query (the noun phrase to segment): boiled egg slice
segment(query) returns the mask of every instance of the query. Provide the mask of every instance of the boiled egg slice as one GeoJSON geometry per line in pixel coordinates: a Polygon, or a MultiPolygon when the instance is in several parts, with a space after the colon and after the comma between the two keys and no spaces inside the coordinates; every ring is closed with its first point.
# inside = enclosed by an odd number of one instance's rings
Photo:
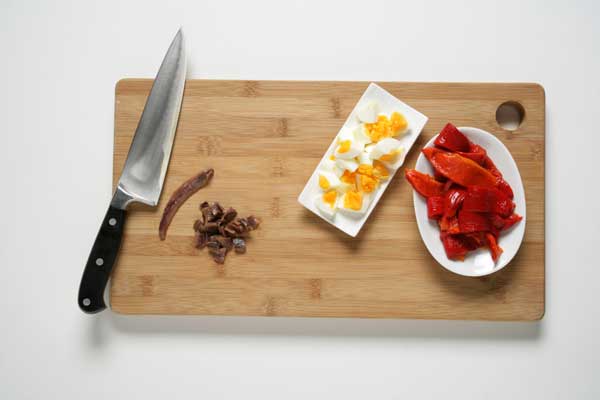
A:
{"type": "Polygon", "coordinates": [[[373,160],[371,159],[370,154],[373,148],[373,145],[367,145],[363,150],[358,157],[357,157],[360,164],[372,165],[373,164],[373,160]]]}
{"type": "Polygon", "coordinates": [[[335,157],[331,156],[334,158],[328,158],[324,160],[321,164],[319,168],[321,170],[328,171],[333,173],[338,177],[339,177],[343,174],[343,170],[340,169],[336,164],[335,157]]]}
{"type": "Polygon", "coordinates": [[[341,180],[332,172],[328,171],[320,170],[317,173],[318,185],[323,191],[336,190],[341,188],[342,184],[341,180]]]}
{"type": "Polygon", "coordinates": [[[338,207],[341,212],[348,215],[357,217],[361,216],[365,214],[369,206],[372,197],[368,194],[363,192],[353,190],[349,190],[338,200],[338,207]]]}
{"type": "Polygon", "coordinates": [[[345,171],[353,172],[358,168],[359,164],[356,160],[352,159],[350,159],[336,158],[335,162],[337,167],[342,170],[342,175],[344,170],[345,171]]]}
{"type": "Polygon", "coordinates": [[[391,128],[394,133],[393,136],[398,136],[403,134],[407,132],[408,128],[408,122],[403,114],[394,111],[390,117],[391,128]]]}
{"type": "Polygon", "coordinates": [[[360,124],[354,131],[355,139],[357,142],[362,144],[366,146],[372,142],[371,138],[365,125],[364,124],[360,124]]]}
{"type": "Polygon", "coordinates": [[[355,129],[343,128],[338,136],[338,142],[334,154],[335,158],[351,159],[359,155],[365,145],[357,141],[355,133],[355,129]]]}
{"type": "Polygon", "coordinates": [[[349,140],[343,140],[339,141],[334,154],[336,158],[345,159],[352,159],[359,155],[362,150],[363,145],[354,140],[347,139],[349,140]]]}
{"type": "Polygon", "coordinates": [[[373,166],[372,175],[380,181],[385,180],[389,178],[390,174],[388,168],[381,162],[377,160],[373,161],[373,166]]]}
{"type": "Polygon", "coordinates": [[[355,175],[356,181],[356,187],[360,191],[367,193],[371,193],[375,191],[379,184],[379,179],[375,173],[376,172],[373,166],[365,164],[361,164],[357,170],[355,175]]]}
{"type": "Polygon", "coordinates": [[[386,138],[381,140],[374,145],[370,153],[370,158],[373,160],[377,160],[384,164],[387,168],[396,169],[403,163],[405,154],[400,142],[398,140],[391,138],[386,138]]]}
{"type": "Polygon", "coordinates": [[[357,110],[357,116],[360,121],[364,123],[373,123],[377,121],[377,116],[379,112],[379,106],[377,102],[373,101],[369,101],[357,110]]]}
{"type": "Polygon", "coordinates": [[[322,215],[330,219],[334,217],[338,208],[337,208],[339,193],[335,190],[331,190],[320,194],[315,197],[315,205],[322,215]]]}

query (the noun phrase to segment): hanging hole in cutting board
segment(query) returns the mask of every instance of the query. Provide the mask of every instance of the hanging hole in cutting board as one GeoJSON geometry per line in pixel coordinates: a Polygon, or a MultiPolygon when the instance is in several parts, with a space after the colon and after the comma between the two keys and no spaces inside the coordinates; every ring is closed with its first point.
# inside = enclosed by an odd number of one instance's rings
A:
{"type": "Polygon", "coordinates": [[[506,130],[510,131],[514,131],[519,128],[523,121],[525,116],[525,111],[522,105],[515,101],[508,101],[503,103],[497,108],[496,113],[496,120],[499,126],[506,130]]]}

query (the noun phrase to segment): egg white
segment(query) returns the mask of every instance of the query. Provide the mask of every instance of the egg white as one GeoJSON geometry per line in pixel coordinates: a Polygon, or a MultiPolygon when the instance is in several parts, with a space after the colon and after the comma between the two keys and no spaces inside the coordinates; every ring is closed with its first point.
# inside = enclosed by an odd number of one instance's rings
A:
{"type": "Polygon", "coordinates": [[[348,170],[349,172],[353,172],[357,169],[359,165],[357,161],[353,159],[348,160],[340,158],[336,158],[335,162],[337,167],[341,170],[343,175],[343,171],[348,170]]]}
{"type": "Polygon", "coordinates": [[[329,219],[333,219],[338,209],[337,205],[339,202],[340,196],[337,197],[333,208],[327,203],[323,199],[323,193],[321,193],[314,198],[314,203],[319,212],[323,215],[329,219]]]}
{"type": "Polygon", "coordinates": [[[370,154],[373,148],[373,146],[371,145],[367,145],[363,150],[359,156],[358,155],[359,164],[373,165],[373,159],[371,159],[370,154]]]}
{"type": "Polygon", "coordinates": [[[329,171],[319,170],[317,173],[317,184],[321,190],[328,191],[333,189],[338,190],[345,189],[348,185],[342,182],[334,173],[329,171]],[[321,188],[319,184],[321,176],[325,178],[329,182],[329,187],[325,189],[321,188]]]}
{"type": "Polygon", "coordinates": [[[335,157],[341,159],[352,159],[359,155],[361,152],[364,146],[356,141],[355,139],[351,140],[350,141],[350,147],[347,151],[342,153],[340,152],[339,151],[340,146],[337,147],[334,153],[335,157]]]}
{"type": "Polygon", "coordinates": [[[360,143],[364,145],[367,145],[371,143],[371,139],[364,124],[360,124],[354,131],[355,139],[358,143],[360,143]]]}
{"type": "Polygon", "coordinates": [[[336,164],[335,160],[332,160],[328,158],[324,160],[323,161],[319,167],[319,170],[327,171],[333,173],[338,177],[342,176],[344,171],[339,168],[336,164]]]}
{"type": "Polygon", "coordinates": [[[384,138],[374,145],[369,155],[372,160],[378,160],[383,164],[389,169],[396,169],[404,163],[405,153],[403,147],[401,146],[401,142],[396,139],[392,138],[384,138]],[[381,157],[395,151],[400,151],[395,160],[392,162],[380,160],[381,157]]]}
{"type": "Polygon", "coordinates": [[[369,101],[357,110],[357,116],[360,121],[366,123],[373,123],[377,121],[377,116],[379,112],[379,106],[377,102],[373,101],[369,101]]]}

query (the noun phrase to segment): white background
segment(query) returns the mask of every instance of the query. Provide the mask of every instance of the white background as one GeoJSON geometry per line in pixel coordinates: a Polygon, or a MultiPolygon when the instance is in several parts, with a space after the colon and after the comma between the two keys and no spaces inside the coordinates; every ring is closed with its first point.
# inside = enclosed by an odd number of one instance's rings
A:
{"type": "Polygon", "coordinates": [[[534,399],[599,398],[600,325],[598,320],[600,212],[598,184],[600,92],[600,5],[594,1],[502,1],[347,1],[342,3],[263,1],[51,2],[0,0],[0,178],[2,183],[0,249],[3,289],[0,295],[0,399],[225,398],[293,399],[318,398],[366,399],[439,398],[534,399]],[[82,268],[110,198],[115,81],[123,77],[152,77],[177,27],[185,26],[190,50],[190,78],[445,81],[533,81],[545,85],[547,100],[546,163],[546,225],[547,311],[542,323],[516,323],[240,318],[131,318],[106,312],[96,316],[82,315],[75,303],[82,268]]]}

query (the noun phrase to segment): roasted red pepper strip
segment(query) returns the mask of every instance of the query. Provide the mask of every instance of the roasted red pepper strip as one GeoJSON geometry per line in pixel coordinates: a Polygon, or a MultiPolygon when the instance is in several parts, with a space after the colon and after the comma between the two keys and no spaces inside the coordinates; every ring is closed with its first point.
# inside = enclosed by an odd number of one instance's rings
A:
{"type": "Polygon", "coordinates": [[[444,184],[436,180],[431,176],[412,169],[406,169],[405,176],[415,190],[421,195],[427,198],[433,196],[444,196],[444,184]]]}
{"type": "Polygon", "coordinates": [[[454,216],[449,217],[445,215],[438,221],[441,232],[442,231],[451,234],[456,234],[461,233],[458,217],[454,216]]]}
{"type": "Polygon", "coordinates": [[[489,218],[484,214],[477,213],[473,212],[465,211],[461,209],[458,214],[458,219],[460,231],[462,233],[483,232],[487,232],[491,230],[492,224],[489,218]]]}
{"type": "Polygon", "coordinates": [[[502,253],[503,249],[497,244],[497,240],[495,236],[494,235],[490,233],[486,233],[485,237],[486,237],[491,253],[492,258],[495,262],[496,261],[502,253]]]}
{"type": "MultiPolygon", "coordinates": [[[[503,179],[503,175],[497,168],[494,163],[489,156],[485,155],[483,159],[482,166],[489,171],[497,178],[497,185],[498,189],[505,193],[511,200],[515,196],[509,184],[503,179]]],[[[480,148],[484,152],[486,151],[478,145],[472,144],[471,151],[479,151],[480,148]]]]}
{"type": "Polygon", "coordinates": [[[462,203],[465,197],[465,191],[461,189],[451,189],[446,192],[445,199],[444,210],[445,208],[444,215],[447,217],[451,217],[455,215],[462,203]]]}
{"type": "Polygon", "coordinates": [[[447,182],[447,178],[443,175],[434,170],[434,178],[438,181],[443,183],[447,182]]]}
{"type": "Polygon", "coordinates": [[[522,216],[513,213],[513,214],[503,220],[504,224],[501,230],[506,230],[510,228],[518,222],[522,220],[522,216]]]}
{"type": "Polygon", "coordinates": [[[442,242],[447,256],[451,259],[459,260],[463,260],[466,255],[470,250],[469,246],[466,245],[464,241],[460,235],[453,235],[442,232],[440,236],[442,242]]]}
{"type": "Polygon", "coordinates": [[[458,154],[466,158],[468,158],[474,161],[481,166],[484,166],[485,162],[485,160],[487,157],[485,150],[482,152],[455,152],[458,154]]]}
{"type": "Polygon", "coordinates": [[[464,234],[464,237],[468,238],[471,244],[471,249],[474,250],[487,244],[485,237],[485,234],[482,232],[474,232],[472,233],[464,234]]]}
{"type": "Polygon", "coordinates": [[[427,198],[427,202],[428,218],[431,219],[439,219],[444,213],[444,208],[445,198],[441,196],[432,196],[427,198]]]}
{"type": "Polygon", "coordinates": [[[437,137],[435,141],[435,145],[446,149],[452,151],[456,151],[469,152],[471,143],[453,124],[447,123],[437,137]]]}
{"type": "Polygon", "coordinates": [[[510,186],[502,177],[498,177],[497,188],[507,195],[510,199],[513,199],[514,195],[514,194],[511,187],[510,186]]]}
{"type": "Polygon", "coordinates": [[[496,188],[491,187],[471,186],[467,190],[463,203],[462,208],[465,211],[491,213],[499,214],[502,217],[507,217],[513,213],[515,205],[505,193],[496,188]]]}
{"type": "Polygon", "coordinates": [[[493,187],[497,185],[497,180],[495,176],[472,160],[466,158],[454,153],[450,153],[433,147],[423,148],[423,152],[434,168],[449,179],[458,184],[465,187],[472,186],[478,186],[493,187]]]}

